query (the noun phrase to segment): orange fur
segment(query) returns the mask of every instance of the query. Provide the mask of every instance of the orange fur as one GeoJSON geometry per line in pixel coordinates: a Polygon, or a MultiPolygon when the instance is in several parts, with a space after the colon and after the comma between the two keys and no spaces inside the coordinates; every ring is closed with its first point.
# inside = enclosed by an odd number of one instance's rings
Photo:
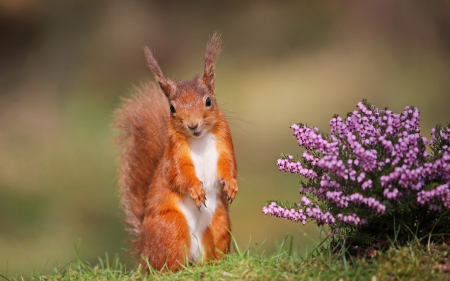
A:
{"type": "Polygon", "coordinates": [[[231,135],[226,121],[216,102],[214,90],[215,76],[214,72],[215,64],[220,51],[220,36],[214,34],[207,46],[203,78],[195,78],[189,81],[172,81],[165,78],[151,51],[145,47],[147,62],[161,88],[159,89],[153,84],[144,84],[132,98],[124,100],[121,108],[116,111],[115,126],[121,131],[117,141],[121,148],[121,165],[119,171],[119,180],[122,196],[122,202],[130,232],[133,236],[132,244],[136,254],[142,257],[141,265],[146,268],[146,260],[155,269],[180,270],[186,263],[191,262],[190,252],[192,240],[188,219],[179,205],[191,199],[198,208],[198,212],[207,211],[208,198],[202,181],[197,177],[195,163],[191,156],[191,141],[212,133],[217,154],[217,178],[211,188],[220,187],[217,193],[215,209],[202,234],[201,243],[205,260],[216,260],[230,251],[230,222],[228,214],[228,205],[235,197],[238,190],[236,179],[237,171],[231,135]]]}

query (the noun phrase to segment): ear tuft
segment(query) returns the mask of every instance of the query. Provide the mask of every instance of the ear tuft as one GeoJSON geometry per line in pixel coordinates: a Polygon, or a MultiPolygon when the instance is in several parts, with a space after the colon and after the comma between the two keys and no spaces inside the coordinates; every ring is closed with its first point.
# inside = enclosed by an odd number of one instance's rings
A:
{"type": "Polygon", "coordinates": [[[175,90],[175,86],[173,82],[165,78],[160,67],[157,62],[154,56],[152,51],[147,47],[144,47],[144,51],[147,62],[148,67],[149,67],[155,76],[156,79],[165,95],[169,98],[174,94],[175,90]]]}
{"type": "Polygon", "coordinates": [[[222,40],[220,34],[214,33],[211,38],[207,45],[206,49],[205,58],[205,66],[204,71],[203,80],[205,84],[212,93],[214,93],[215,73],[214,73],[216,61],[220,53],[221,49],[222,40]]]}

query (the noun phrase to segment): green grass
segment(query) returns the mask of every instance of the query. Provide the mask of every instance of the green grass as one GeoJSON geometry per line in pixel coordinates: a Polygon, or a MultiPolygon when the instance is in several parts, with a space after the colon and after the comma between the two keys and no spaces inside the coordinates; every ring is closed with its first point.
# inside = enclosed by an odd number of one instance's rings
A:
{"type": "Polygon", "coordinates": [[[0,280],[16,281],[21,280],[162,280],[436,280],[450,280],[450,246],[445,244],[428,247],[416,244],[399,247],[392,247],[384,252],[378,252],[374,258],[356,258],[341,254],[333,254],[328,245],[318,247],[305,258],[300,257],[292,253],[292,242],[285,239],[277,252],[270,255],[259,253],[254,249],[241,250],[235,246],[235,253],[227,255],[220,261],[214,264],[205,264],[193,266],[188,266],[183,270],[176,272],[160,272],[152,271],[146,275],[141,273],[139,268],[128,270],[119,260],[117,255],[112,259],[107,255],[98,261],[97,265],[90,265],[78,259],[62,267],[53,267],[53,273],[44,275],[39,273],[34,273],[28,276],[21,276],[7,277],[0,274],[0,280]]]}

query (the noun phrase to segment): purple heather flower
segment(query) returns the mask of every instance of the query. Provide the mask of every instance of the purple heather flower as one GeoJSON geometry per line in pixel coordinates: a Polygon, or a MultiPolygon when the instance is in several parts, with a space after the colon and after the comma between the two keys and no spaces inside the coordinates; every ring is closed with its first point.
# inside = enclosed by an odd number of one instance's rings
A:
{"type": "Polygon", "coordinates": [[[358,217],[354,212],[353,214],[349,215],[338,214],[337,216],[337,220],[341,222],[343,222],[347,224],[352,224],[358,226],[358,225],[362,225],[367,223],[367,221],[358,217]]]}
{"type": "Polygon", "coordinates": [[[312,129],[305,126],[300,126],[295,124],[291,126],[294,132],[294,136],[296,136],[298,141],[299,146],[303,146],[307,149],[313,150],[317,150],[322,153],[331,152],[335,152],[338,150],[337,143],[329,142],[322,137],[318,132],[318,128],[314,128],[312,129]]]}
{"type": "MultiPolygon", "coordinates": [[[[443,206],[448,209],[450,209],[450,194],[449,183],[446,183],[428,191],[420,191],[417,195],[417,201],[419,204],[424,205],[430,202],[435,202],[439,203],[443,206]]],[[[429,206],[430,210],[435,209],[437,208],[431,206],[438,206],[434,204],[430,204],[429,206]]]]}
{"type": "Polygon", "coordinates": [[[305,196],[303,196],[301,200],[302,202],[305,206],[309,206],[311,204],[311,200],[305,196]]]}
{"type": "Polygon", "coordinates": [[[370,179],[366,181],[361,185],[361,186],[363,190],[369,189],[372,188],[372,180],[370,179]]]}
{"type": "Polygon", "coordinates": [[[330,136],[321,133],[318,128],[295,123],[291,127],[299,145],[306,148],[298,162],[291,154],[277,161],[277,165],[281,171],[298,174],[303,177],[300,192],[303,196],[294,209],[286,209],[273,202],[263,208],[263,213],[304,223],[309,219],[315,220],[317,224],[330,224],[334,227],[338,224],[347,224],[358,226],[368,223],[375,217],[385,215],[387,207],[394,211],[398,203],[412,201],[433,211],[450,210],[450,126],[442,129],[439,125],[431,131],[431,142],[420,135],[420,111],[413,107],[405,107],[401,115],[388,110],[380,110],[365,102],[359,102],[356,109],[343,119],[339,115],[330,120],[330,136]],[[434,154],[430,155],[426,149],[426,144],[432,148],[434,154]],[[363,209],[373,213],[359,212],[363,209]],[[440,184],[430,189],[431,184],[440,184]]]}
{"type": "Polygon", "coordinates": [[[313,179],[318,175],[312,170],[304,168],[299,162],[294,161],[292,156],[288,155],[289,159],[278,159],[277,164],[279,168],[279,170],[292,173],[297,173],[303,176],[308,178],[313,179]]]}

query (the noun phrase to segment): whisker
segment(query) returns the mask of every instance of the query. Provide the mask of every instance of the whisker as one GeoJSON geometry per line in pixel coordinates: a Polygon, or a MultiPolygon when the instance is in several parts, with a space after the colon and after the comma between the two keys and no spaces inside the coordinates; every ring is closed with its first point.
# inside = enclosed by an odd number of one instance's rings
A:
{"type": "Polygon", "coordinates": [[[230,125],[234,125],[233,126],[238,128],[240,129],[244,132],[250,136],[254,137],[249,133],[251,132],[249,132],[242,127],[232,122],[228,121],[229,126],[230,125]]]}
{"type": "Polygon", "coordinates": [[[222,110],[223,113],[227,120],[229,119],[238,120],[254,126],[256,127],[260,127],[254,123],[251,122],[241,117],[235,112],[230,111],[226,110],[222,110]]]}
{"type": "Polygon", "coordinates": [[[255,184],[255,183],[245,179],[239,174],[238,173],[238,178],[239,180],[254,186],[255,184]]]}

